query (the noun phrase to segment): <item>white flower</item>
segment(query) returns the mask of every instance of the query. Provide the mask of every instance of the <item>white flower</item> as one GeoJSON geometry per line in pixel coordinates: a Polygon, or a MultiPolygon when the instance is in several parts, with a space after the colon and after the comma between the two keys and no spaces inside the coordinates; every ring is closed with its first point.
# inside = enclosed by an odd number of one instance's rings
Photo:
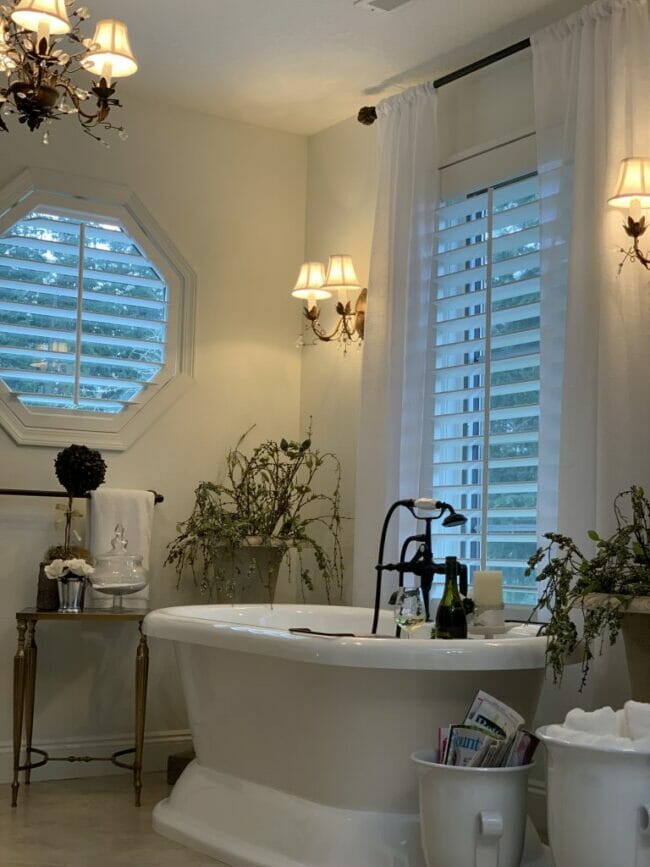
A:
{"type": "Polygon", "coordinates": [[[45,566],[44,571],[48,578],[53,579],[59,579],[64,575],[65,569],[65,562],[61,559],[57,559],[45,566]]]}
{"type": "Polygon", "coordinates": [[[94,568],[88,564],[85,560],[78,558],[67,560],[58,559],[45,566],[45,572],[48,578],[55,579],[64,579],[70,575],[78,577],[86,577],[94,572],[94,568]]]}
{"type": "Polygon", "coordinates": [[[65,561],[65,565],[69,573],[73,574],[80,577],[84,577],[93,573],[94,571],[93,567],[88,564],[84,559],[73,559],[71,560],[65,561]]]}

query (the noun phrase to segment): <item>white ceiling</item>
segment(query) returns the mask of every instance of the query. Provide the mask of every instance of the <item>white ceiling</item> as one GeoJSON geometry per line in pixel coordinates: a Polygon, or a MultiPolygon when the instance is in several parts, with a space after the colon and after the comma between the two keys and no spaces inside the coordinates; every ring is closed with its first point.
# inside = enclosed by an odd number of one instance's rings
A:
{"type": "Polygon", "coordinates": [[[358,108],[410,84],[440,74],[528,35],[532,29],[556,19],[582,4],[585,0],[413,0],[391,13],[371,12],[350,0],[87,0],[94,19],[113,16],[127,21],[141,70],[122,87],[158,100],[168,100],[195,110],[302,134],[312,134],[356,113],[358,108]]]}

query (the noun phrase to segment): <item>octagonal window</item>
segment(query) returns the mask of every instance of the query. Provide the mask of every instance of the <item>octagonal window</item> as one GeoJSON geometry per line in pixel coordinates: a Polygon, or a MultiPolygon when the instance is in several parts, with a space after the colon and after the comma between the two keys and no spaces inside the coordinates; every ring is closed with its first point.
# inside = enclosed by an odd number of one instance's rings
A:
{"type": "Polygon", "coordinates": [[[12,226],[0,238],[0,379],[24,406],[98,413],[119,413],[139,398],[144,388],[155,379],[164,364],[168,310],[167,287],[161,275],[126,231],[116,223],[84,221],[39,208],[12,226]]]}
{"type": "Polygon", "coordinates": [[[193,327],[193,289],[190,271],[136,199],[118,187],[117,201],[102,184],[101,200],[42,189],[29,172],[20,177],[30,190],[0,215],[0,420],[18,442],[53,445],[69,442],[73,434],[83,436],[85,442],[119,449],[127,447],[146,427],[145,414],[152,418],[151,406],[163,412],[190,374],[193,327]]]}

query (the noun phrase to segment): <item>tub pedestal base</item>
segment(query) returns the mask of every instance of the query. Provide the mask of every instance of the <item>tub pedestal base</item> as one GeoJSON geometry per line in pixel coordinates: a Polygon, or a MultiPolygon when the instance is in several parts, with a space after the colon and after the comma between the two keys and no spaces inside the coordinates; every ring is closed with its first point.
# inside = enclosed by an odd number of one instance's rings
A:
{"type": "MultiPolygon", "coordinates": [[[[426,867],[421,849],[418,816],[337,809],[308,801],[279,791],[205,768],[194,761],[187,768],[168,797],[154,808],[153,828],[164,836],[217,859],[232,867],[372,867],[426,867]]],[[[522,867],[552,867],[552,863],[530,825],[522,867]]]]}

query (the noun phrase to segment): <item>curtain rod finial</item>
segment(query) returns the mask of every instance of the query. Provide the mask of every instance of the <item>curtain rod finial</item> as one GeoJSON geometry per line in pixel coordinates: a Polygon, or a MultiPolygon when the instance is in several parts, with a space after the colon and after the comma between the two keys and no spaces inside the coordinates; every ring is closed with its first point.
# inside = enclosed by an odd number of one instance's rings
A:
{"type": "Polygon", "coordinates": [[[365,106],[360,109],[358,113],[358,121],[363,124],[369,126],[373,124],[377,118],[377,114],[375,106],[365,106]]]}

